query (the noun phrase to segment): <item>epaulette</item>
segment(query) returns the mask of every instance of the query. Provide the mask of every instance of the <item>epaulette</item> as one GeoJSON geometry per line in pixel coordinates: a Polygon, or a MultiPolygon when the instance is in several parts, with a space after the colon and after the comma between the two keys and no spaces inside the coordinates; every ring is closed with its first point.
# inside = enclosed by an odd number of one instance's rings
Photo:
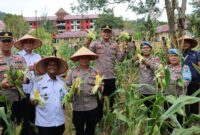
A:
{"type": "Polygon", "coordinates": [[[35,79],[36,82],[38,82],[43,79],[43,76],[37,76],[35,79]]]}

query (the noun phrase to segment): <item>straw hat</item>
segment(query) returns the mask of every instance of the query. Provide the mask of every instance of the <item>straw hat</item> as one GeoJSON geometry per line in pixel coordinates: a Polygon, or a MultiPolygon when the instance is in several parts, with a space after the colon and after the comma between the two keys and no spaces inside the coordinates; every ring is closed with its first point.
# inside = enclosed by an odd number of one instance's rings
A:
{"type": "Polygon", "coordinates": [[[181,42],[181,40],[187,41],[190,42],[191,48],[193,48],[197,46],[198,44],[198,42],[196,40],[189,36],[185,35],[183,36],[177,40],[181,42]]]}
{"type": "Polygon", "coordinates": [[[24,49],[23,48],[22,42],[25,40],[29,40],[28,39],[34,40],[33,49],[35,49],[41,46],[42,45],[42,41],[28,34],[25,35],[14,43],[14,45],[16,48],[22,50],[20,49],[24,49]]]}
{"type": "Polygon", "coordinates": [[[57,74],[59,75],[65,72],[66,70],[67,72],[68,66],[67,62],[66,62],[62,59],[57,57],[51,56],[50,57],[44,58],[39,61],[36,65],[36,70],[39,74],[43,74],[47,72],[46,69],[48,62],[52,61],[56,61],[58,63],[58,67],[57,74]]]}
{"type": "Polygon", "coordinates": [[[70,59],[74,61],[78,61],[79,59],[79,57],[84,56],[89,56],[90,61],[91,60],[93,60],[97,59],[98,56],[94,53],[85,47],[83,47],[79,49],[75,54],[70,57],[70,59]]]}

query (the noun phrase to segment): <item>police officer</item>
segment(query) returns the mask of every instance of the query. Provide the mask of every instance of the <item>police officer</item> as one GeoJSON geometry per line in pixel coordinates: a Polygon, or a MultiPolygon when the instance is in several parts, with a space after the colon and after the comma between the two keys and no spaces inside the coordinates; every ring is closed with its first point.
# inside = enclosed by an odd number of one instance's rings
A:
{"type": "MultiPolygon", "coordinates": [[[[21,57],[18,55],[13,55],[11,52],[12,47],[14,42],[13,41],[13,36],[11,32],[1,32],[0,35],[0,47],[1,51],[0,58],[0,96],[4,96],[6,97],[8,101],[12,103],[12,109],[11,107],[12,113],[12,117],[15,122],[16,119],[18,123],[19,122],[21,117],[20,102],[19,103],[20,97],[18,91],[13,87],[5,77],[5,74],[8,69],[9,71],[9,67],[12,65],[14,68],[19,69],[25,68],[26,64],[25,60],[21,57]]],[[[4,106],[6,110],[6,107],[5,102],[0,102],[0,106],[4,106]]],[[[6,128],[5,123],[1,123],[2,127],[3,126],[5,132],[6,128]]]]}
{"type": "Polygon", "coordinates": [[[62,105],[62,101],[64,97],[67,92],[66,81],[62,78],[59,75],[65,73],[68,68],[68,67],[67,63],[63,60],[59,58],[55,57],[48,57],[39,61],[36,65],[36,70],[43,75],[35,79],[34,85],[33,89],[31,93],[31,101],[36,107],[36,114],[35,125],[37,126],[38,130],[38,135],[63,135],[63,133],[65,129],[65,123],[64,110],[62,105]],[[44,101],[44,103],[40,104],[41,103],[38,99],[34,97],[36,91],[38,91],[39,92],[41,97],[44,101]]]}
{"type": "MultiPolygon", "coordinates": [[[[194,67],[193,64],[197,64],[195,65],[200,66],[200,53],[199,51],[191,50],[194,48],[198,45],[198,42],[194,39],[186,35],[179,39],[181,45],[183,42],[183,48],[184,64],[189,66],[190,69],[192,74],[192,79],[188,87],[187,95],[191,95],[195,92],[200,88],[200,75],[194,67]]],[[[194,103],[196,104],[189,105],[186,109],[188,116],[192,113],[197,114],[199,114],[199,103],[194,103]]]]}
{"type": "Polygon", "coordinates": [[[35,49],[41,46],[42,45],[42,41],[30,35],[27,34],[25,35],[14,43],[14,45],[17,49],[22,50],[22,51],[18,54],[24,58],[29,68],[30,73],[31,77],[28,84],[23,84],[23,89],[26,94],[26,98],[21,101],[21,107],[25,109],[24,110],[23,112],[25,117],[24,120],[24,126],[25,126],[22,132],[22,134],[29,134],[29,135],[33,134],[33,128],[31,131],[31,127],[30,122],[34,123],[35,115],[35,108],[30,102],[30,94],[33,88],[33,83],[35,78],[35,74],[34,69],[36,63],[40,60],[41,60],[41,56],[40,55],[33,52],[33,49],[35,49]]]}
{"type": "Polygon", "coordinates": [[[90,66],[90,62],[91,60],[95,60],[97,57],[97,55],[88,49],[84,47],[83,47],[77,51],[70,59],[74,61],[74,62],[78,61],[79,65],[70,70],[68,76],[66,77],[67,83],[70,87],[77,77],[80,77],[83,82],[80,86],[80,96],[76,93],[75,95],[72,103],[73,107],[73,121],[76,131],[76,135],[94,135],[96,125],[97,121],[98,112],[97,103],[97,96],[96,94],[92,94],[91,90],[95,85],[95,77],[98,71],[91,67],[90,66]]]}
{"type": "MultiPolygon", "coordinates": [[[[158,68],[160,61],[161,60],[157,57],[154,57],[151,55],[152,49],[153,48],[151,44],[152,43],[146,42],[148,41],[143,41],[140,46],[142,57],[143,55],[143,59],[140,64],[138,59],[135,63],[137,67],[138,65],[139,67],[139,83],[142,84],[148,84],[152,86],[153,86],[154,89],[150,89],[150,88],[146,86],[142,86],[140,90],[141,94],[145,97],[152,96],[150,95],[155,95],[157,92],[155,86],[154,73],[157,68],[158,68]]],[[[145,101],[144,104],[150,109],[148,110],[152,110],[153,100],[149,101],[145,101]]],[[[150,116],[150,112],[148,112],[149,117],[150,116]]]]}
{"type": "MultiPolygon", "coordinates": [[[[98,57],[96,61],[96,67],[98,71],[101,75],[104,75],[104,86],[103,95],[108,96],[109,96],[116,90],[115,79],[115,64],[117,60],[122,61],[123,61],[125,54],[125,53],[120,51],[117,43],[112,41],[111,39],[112,35],[112,27],[108,25],[105,25],[101,27],[101,34],[102,40],[98,40],[91,43],[89,48],[95,53],[99,56],[98,57]]],[[[101,102],[99,105],[100,115],[100,120],[103,114],[103,105],[101,102]]],[[[110,107],[112,108],[114,100],[114,97],[110,97],[110,107]]]]}
{"type": "Polygon", "coordinates": [[[165,90],[165,94],[168,95],[172,95],[177,96],[182,95],[186,95],[187,89],[187,87],[189,83],[191,80],[191,72],[189,66],[185,65],[182,68],[181,66],[179,58],[180,52],[179,53],[177,49],[175,49],[173,48],[168,50],[169,58],[169,63],[168,67],[170,72],[170,88],[169,90],[165,90]],[[176,83],[174,82],[178,79],[183,79],[184,81],[184,90],[182,86],[175,86],[176,83]]]}

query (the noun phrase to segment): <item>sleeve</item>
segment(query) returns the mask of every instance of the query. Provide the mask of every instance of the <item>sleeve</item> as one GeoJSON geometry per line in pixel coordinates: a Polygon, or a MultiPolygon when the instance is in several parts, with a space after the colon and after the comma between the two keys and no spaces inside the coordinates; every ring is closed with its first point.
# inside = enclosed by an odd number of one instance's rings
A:
{"type": "Polygon", "coordinates": [[[157,58],[154,58],[152,62],[149,63],[149,65],[150,69],[155,70],[157,70],[159,67],[160,62],[160,58],[159,57],[155,57],[157,58]]]}
{"type": "Polygon", "coordinates": [[[39,90],[38,84],[36,83],[39,83],[35,80],[34,79],[33,88],[31,91],[30,96],[30,100],[33,100],[34,95],[34,91],[37,90],[39,90]]]}
{"type": "Polygon", "coordinates": [[[200,52],[198,51],[196,51],[197,57],[197,61],[200,62],[200,52]]]}
{"type": "Polygon", "coordinates": [[[89,48],[92,52],[96,53],[96,46],[97,42],[95,41],[91,43],[89,47],[89,48]]]}

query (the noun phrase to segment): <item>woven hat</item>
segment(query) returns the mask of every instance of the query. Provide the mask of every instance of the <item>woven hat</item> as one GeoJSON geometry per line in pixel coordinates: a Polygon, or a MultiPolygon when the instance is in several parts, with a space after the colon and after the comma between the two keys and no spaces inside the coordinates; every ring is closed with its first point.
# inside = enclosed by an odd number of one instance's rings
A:
{"type": "Polygon", "coordinates": [[[67,71],[68,67],[68,66],[67,62],[60,58],[52,56],[46,58],[44,58],[39,61],[36,65],[36,70],[39,74],[43,74],[47,72],[46,68],[48,63],[48,62],[52,61],[56,61],[58,64],[58,68],[57,73],[58,75],[62,74],[67,71]]]}
{"type": "Polygon", "coordinates": [[[190,42],[191,48],[193,48],[197,46],[198,44],[198,42],[196,40],[189,36],[185,35],[178,39],[179,42],[183,41],[182,40],[190,42]]]}
{"type": "Polygon", "coordinates": [[[34,41],[33,45],[33,49],[35,49],[41,46],[42,45],[42,41],[37,38],[34,37],[28,34],[25,35],[14,43],[14,45],[16,48],[22,50],[20,49],[24,49],[23,48],[22,42],[25,40],[29,40],[30,39],[34,41]]]}
{"type": "Polygon", "coordinates": [[[80,48],[75,54],[74,54],[69,58],[74,61],[78,61],[80,57],[84,56],[88,56],[90,60],[94,60],[97,59],[98,56],[94,53],[85,47],[80,48]]]}

